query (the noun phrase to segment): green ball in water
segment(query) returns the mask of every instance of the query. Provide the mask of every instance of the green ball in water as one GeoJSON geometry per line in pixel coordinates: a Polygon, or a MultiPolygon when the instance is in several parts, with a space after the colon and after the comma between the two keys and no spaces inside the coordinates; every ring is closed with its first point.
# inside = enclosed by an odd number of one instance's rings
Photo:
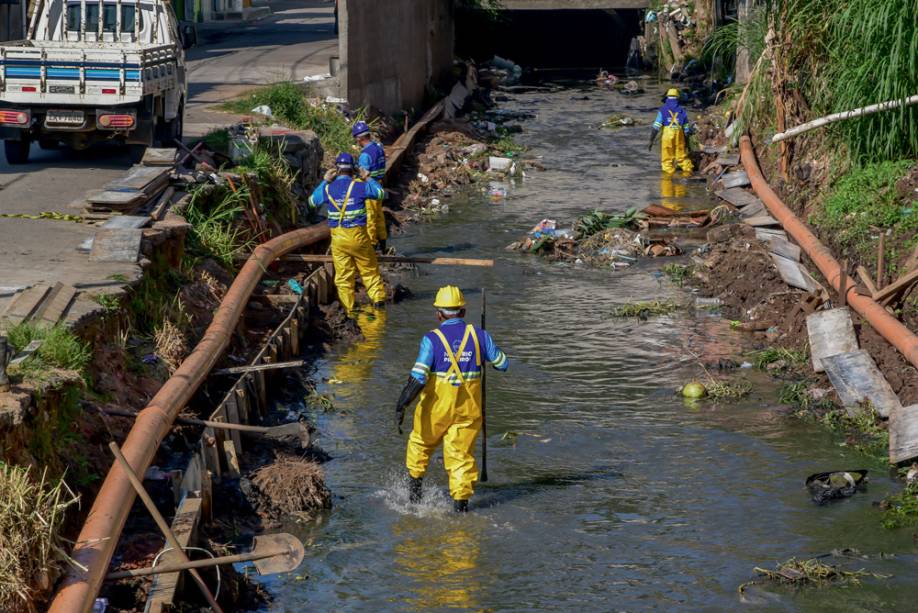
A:
{"type": "Polygon", "coordinates": [[[686,398],[701,398],[707,395],[707,391],[704,385],[696,382],[691,382],[682,387],[682,395],[686,398]]]}

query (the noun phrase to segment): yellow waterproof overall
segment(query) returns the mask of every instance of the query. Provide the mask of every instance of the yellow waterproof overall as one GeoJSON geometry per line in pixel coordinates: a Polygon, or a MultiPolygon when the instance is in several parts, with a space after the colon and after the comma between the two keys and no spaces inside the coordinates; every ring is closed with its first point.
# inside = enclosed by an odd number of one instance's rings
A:
{"type": "Polygon", "coordinates": [[[335,272],[335,282],[339,300],[344,309],[349,313],[354,310],[356,278],[358,271],[372,302],[385,302],[386,294],[374,248],[365,226],[359,226],[347,228],[342,227],[345,216],[345,209],[350,198],[355,180],[350,186],[342,204],[335,201],[326,187],[327,199],[339,214],[339,225],[331,230],[331,248],[335,272]]]}
{"type": "Polygon", "coordinates": [[[446,373],[432,371],[415,410],[413,428],[408,441],[406,462],[409,473],[414,478],[421,478],[426,472],[431,457],[442,439],[445,468],[448,472],[450,495],[455,500],[467,500],[472,496],[478,477],[477,465],[473,452],[476,439],[481,427],[481,378],[482,360],[479,339],[472,325],[467,325],[458,353],[453,352],[446,338],[439,329],[434,331],[442,343],[451,365],[446,373]],[[463,373],[460,369],[457,355],[461,356],[470,340],[474,343],[476,372],[463,373]]]}
{"type": "Polygon", "coordinates": [[[380,241],[388,239],[388,234],[382,200],[374,200],[366,199],[367,219],[367,230],[371,241],[374,245],[380,241]]]}
{"type": "Polygon", "coordinates": [[[661,145],[661,165],[663,171],[670,174],[674,173],[677,166],[686,173],[693,171],[693,165],[688,156],[686,139],[683,127],[679,125],[677,115],[670,110],[670,123],[662,128],[661,145]]]}

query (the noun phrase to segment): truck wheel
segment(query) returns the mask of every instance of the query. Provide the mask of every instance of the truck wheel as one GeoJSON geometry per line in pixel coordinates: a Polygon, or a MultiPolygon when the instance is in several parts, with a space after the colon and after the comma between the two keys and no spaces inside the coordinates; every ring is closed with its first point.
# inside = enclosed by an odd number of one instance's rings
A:
{"type": "Polygon", "coordinates": [[[127,145],[128,151],[128,156],[131,163],[136,165],[141,163],[148,147],[147,145],[139,144],[131,144],[127,145]]]}
{"type": "Polygon", "coordinates": [[[27,137],[21,139],[4,141],[4,150],[7,162],[11,165],[19,165],[28,163],[31,141],[27,137]]]}
{"type": "Polygon", "coordinates": [[[157,146],[168,148],[175,146],[175,140],[181,141],[183,134],[183,105],[181,105],[178,113],[175,119],[158,124],[156,128],[157,139],[157,146]]]}

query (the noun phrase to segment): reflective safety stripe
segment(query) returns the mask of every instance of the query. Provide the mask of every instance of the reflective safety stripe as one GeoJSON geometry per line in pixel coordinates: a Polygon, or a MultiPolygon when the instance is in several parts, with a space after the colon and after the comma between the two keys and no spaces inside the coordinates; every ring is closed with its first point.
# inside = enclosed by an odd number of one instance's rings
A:
{"type": "Polygon", "coordinates": [[[346,209],[348,203],[350,199],[353,188],[356,182],[352,180],[351,184],[349,185],[348,189],[344,198],[343,205],[340,205],[331,197],[329,189],[329,185],[326,185],[326,196],[329,201],[335,208],[338,212],[340,218],[342,214],[346,209]]]}
{"type": "MultiPolygon", "coordinates": [[[[448,341],[440,329],[435,329],[433,332],[438,336],[442,343],[447,356],[449,358],[451,365],[450,369],[444,373],[437,373],[437,378],[444,378],[454,375],[459,384],[464,384],[467,378],[480,378],[480,373],[469,373],[463,374],[460,368],[457,356],[452,350],[448,341]]],[[[457,353],[460,357],[464,351],[469,339],[472,338],[476,351],[476,357],[475,361],[476,365],[480,367],[480,346],[478,338],[473,326],[469,324],[466,329],[457,353]]]]}
{"type": "Polygon", "coordinates": [[[669,110],[670,118],[670,124],[666,127],[679,127],[678,117],[678,113],[673,111],[669,110]]]}

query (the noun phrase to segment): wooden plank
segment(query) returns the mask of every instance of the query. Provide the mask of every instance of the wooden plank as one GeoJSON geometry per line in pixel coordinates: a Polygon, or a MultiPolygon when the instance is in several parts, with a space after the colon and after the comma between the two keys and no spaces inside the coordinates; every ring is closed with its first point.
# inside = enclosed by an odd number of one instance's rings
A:
{"type": "Polygon", "coordinates": [[[893,298],[898,293],[918,281],[918,270],[915,270],[902,276],[896,281],[878,291],[874,297],[875,300],[882,303],[884,300],[893,298]]]}
{"type": "Polygon", "coordinates": [[[219,480],[222,471],[220,466],[219,455],[216,444],[217,440],[217,436],[215,430],[210,427],[206,427],[203,432],[200,440],[202,457],[204,458],[206,469],[211,473],[219,480]]]}
{"type": "MultiPolygon", "coordinates": [[[[224,404],[228,423],[241,424],[236,395],[234,393],[227,396],[227,400],[224,404]]],[[[242,449],[240,431],[232,430],[228,432],[235,447],[235,451],[240,454],[243,452],[243,447],[242,449]]]]}
{"type": "Polygon", "coordinates": [[[815,290],[801,271],[799,263],[790,259],[781,256],[774,253],[770,253],[778,271],[784,281],[789,285],[803,290],[809,292],[815,290]]]}
{"type": "Polygon", "coordinates": [[[918,405],[911,405],[893,411],[890,416],[888,427],[890,439],[889,444],[889,460],[893,465],[910,460],[918,456],[918,405]]]}
{"type": "Polygon", "coordinates": [[[238,453],[232,439],[228,438],[223,441],[223,451],[227,467],[226,476],[231,479],[236,479],[241,476],[241,472],[238,457],[238,453]]]}
{"type": "Polygon", "coordinates": [[[17,365],[23,362],[40,348],[43,342],[44,341],[36,339],[29,342],[29,344],[18,353],[10,360],[9,365],[17,365]]]}
{"type": "Polygon", "coordinates": [[[169,172],[169,168],[163,167],[149,167],[136,165],[131,167],[126,175],[110,182],[103,186],[103,190],[118,191],[130,190],[139,192],[144,191],[152,184],[159,181],[169,172]]]}
{"type": "Polygon", "coordinates": [[[899,400],[869,354],[862,350],[822,357],[821,361],[828,376],[842,403],[848,410],[849,415],[854,415],[858,406],[868,400],[880,416],[887,418],[893,412],[902,408],[899,400]]]}
{"type": "Polygon", "coordinates": [[[799,262],[801,257],[801,248],[785,239],[778,236],[770,236],[766,241],[770,252],[795,261],[799,262]]]}
{"type": "Polygon", "coordinates": [[[102,224],[101,228],[110,229],[137,229],[142,228],[150,223],[150,216],[118,215],[111,218],[102,224]]]}
{"type": "Polygon", "coordinates": [[[86,200],[92,205],[114,210],[121,210],[139,207],[148,201],[149,197],[142,192],[136,191],[119,191],[105,190],[88,194],[86,200]]]}
{"type": "MultiPolygon", "coordinates": [[[[181,503],[176,512],[171,528],[179,545],[183,548],[194,545],[202,513],[202,499],[194,497],[186,497],[181,503]]],[[[181,572],[156,574],[151,585],[144,611],[146,613],[166,613],[172,610],[172,605],[180,586],[181,572]]],[[[177,551],[168,551],[160,556],[158,564],[175,564],[181,561],[177,551]]]]}
{"type": "Polygon", "coordinates": [[[250,423],[250,415],[248,398],[244,384],[242,385],[238,385],[235,389],[236,399],[238,411],[239,411],[240,423],[246,424],[250,423]]]}
{"type": "Polygon", "coordinates": [[[748,176],[744,170],[724,174],[720,179],[722,184],[725,189],[747,186],[751,184],[748,176]]]}
{"type": "Polygon", "coordinates": [[[177,148],[158,148],[148,147],[145,152],[141,162],[142,166],[171,166],[175,165],[177,153],[177,148]]]}
{"type": "Polygon", "coordinates": [[[856,352],[859,348],[852,320],[848,308],[836,308],[816,312],[808,316],[806,321],[813,368],[815,372],[824,372],[822,358],[844,353],[856,352]]]}
{"type": "Polygon", "coordinates": [[[56,283],[49,296],[44,302],[40,308],[32,318],[38,322],[45,325],[54,326],[63,318],[70,307],[77,294],[77,290],[71,286],[59,282],[56,283]]]}
{"type": "Polygon", "coordinates": [[[874,282],[869,273],[864,266],[860,265],[856,268],[858,276],[867,289],[871,297],[875,296],[878,290],[874,282]]]}
{"type": "Polygon", "coordinates": [[[51,286],[47,284],[38,284],[16,295],[7,307],[3,317],[8,323],[10,327],[17,325],[26,321],[36,312],[51,290],[51,286]]]}
{"type": "Polygon", "coordinates": [[[780,226],[779,222],[772,217],[767,215],[753,217],[743,220],[746,224],[754,227],[769,226],[780,226]]]}
{"type": "Polygon", "coordinates": [[[94,238],[92,249],[89,257],[90,261],[111,262],[137,262],[144,230],[136,229],[102,229],[97,232],[94,238]]]}

